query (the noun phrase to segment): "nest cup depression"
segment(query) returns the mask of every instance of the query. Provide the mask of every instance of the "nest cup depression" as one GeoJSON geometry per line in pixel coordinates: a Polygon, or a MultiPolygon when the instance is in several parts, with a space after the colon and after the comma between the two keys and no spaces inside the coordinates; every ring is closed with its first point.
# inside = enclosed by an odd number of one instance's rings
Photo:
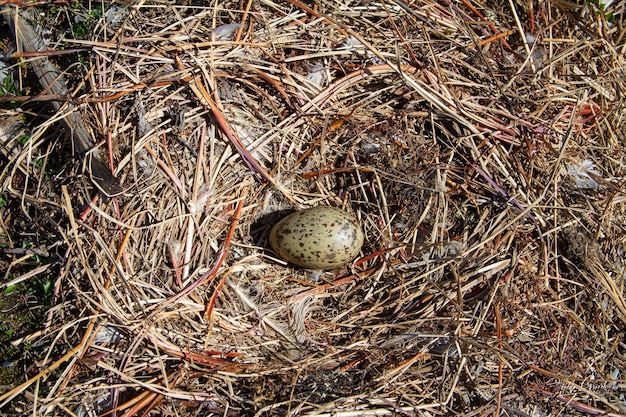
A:
{"type": "Polygon", "coordinates": [[[341,266],[353,260],[360,251],[364,238],[362,228],[355,217],[338,208],[320,206],[294,212],[284,218],[273,227],[270,236],[270,243],[273,249],[284,259],[296,265],[310,269],[328,269],[341,266]]]}

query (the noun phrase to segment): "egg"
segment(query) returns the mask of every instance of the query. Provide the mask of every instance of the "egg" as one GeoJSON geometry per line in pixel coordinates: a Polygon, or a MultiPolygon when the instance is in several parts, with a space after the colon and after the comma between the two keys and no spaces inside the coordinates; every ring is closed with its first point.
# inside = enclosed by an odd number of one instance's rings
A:
{"type": "Polygon", "coordinates": [[[296,265],[309,269],[329,269],[341,266],[351,261],[358,255],[364,240],[362,228],[355,217],[340,209],[326,206],[320,206],[294,212],[281,220],[272,229],[270,235],[270,243],[275,252],[288,261],[296,265]]]}

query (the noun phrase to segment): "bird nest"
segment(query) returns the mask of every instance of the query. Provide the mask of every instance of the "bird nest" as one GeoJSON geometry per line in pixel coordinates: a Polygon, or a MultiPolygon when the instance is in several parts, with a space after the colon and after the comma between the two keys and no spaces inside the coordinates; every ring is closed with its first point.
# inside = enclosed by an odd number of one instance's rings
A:
{"type": "MultiPolygon", "coordinates": [[[[56,30],[48,46],[50,53],[29,55],[27,60],[45,56],[64,70],[70,90],[58,112],[43,123],[31,109],[44,109],[46,90],[6,112],[5,125],[16,118],[30,134],[27,144],[13,133],[3,143],[3,192],[9,201],[2,217],[25,211],[52,230],[43,246],[57,253],[54,301],[39,332],[19,340],[41,346],[43,354],[34,367],[0,397],[7,412],[80,416],[236,416],[513,415],[625,413],[626,319],[624,250],[626,243],[624,100],[624,2],[576,4],[566,2],[372,1],[335,2],[298,0],[225,2],[173,5],[167,2],[114,3],[100,9],[63,6],[40,8],[38,26],[58,28],[78,22],[93,22],[83,37],[56,30]],[[354,263],[334,270],[308,271],[283,262],[267,245],[270,227],[289,211],[321,205],[339,207],[355,215],[363,226],[366,242],[354,263]],[[82,115],[96,147],[120,183],[102,187],[88,165],[69,160],[71,129],[55,124],[72,112],[82,115]]],[[[5,241],[24,245],[5,220],[5,241]]],[[[10,266],[16,271],[25,260],[14,255],[10,266]]]]}

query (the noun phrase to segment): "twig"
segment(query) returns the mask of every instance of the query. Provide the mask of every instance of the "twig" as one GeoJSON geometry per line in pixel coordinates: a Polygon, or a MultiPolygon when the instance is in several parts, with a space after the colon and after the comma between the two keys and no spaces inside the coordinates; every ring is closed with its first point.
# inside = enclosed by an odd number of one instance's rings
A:
{"type": "Polygon", "coordinates": [[[567,406],[571,407],[580,412],[591,415],[599,415],[609,417],[626,417],[626,415],[620,414],[615,413],[601,409],[596,407],[590,406],[581,402],[553,392],[540,388],[536,386],[531,386],[532,389],[537,392],[551,397],[563,403],[567,406]]]}
{"type": "MultiPolygon", "coordinates": [[[[71,102],[66,102],[63,107],[56,101],[50,101],[56,111],[65,111],[66,113],[62,119],[69,129],[74,146],[83,159],[91,180],[101,192],[108,196],[120,195],[124,191],[118,181],[104,163],[94,147],[94,143],[82,117],[71,102]]],[[[5,13],[5,18],[14,30],[16,41],[23,52],[39,52],[48,50],[37,32],[27,21],[35,19],[31,9],[27,9],[18,13],[14,8],[11,13],[5,13]]],[[[44,89],[54,96],[60,97],[69,95],[65,80],[61,72],[45,57],[38,58],[30,61],[32,67],[44,89]]]]}

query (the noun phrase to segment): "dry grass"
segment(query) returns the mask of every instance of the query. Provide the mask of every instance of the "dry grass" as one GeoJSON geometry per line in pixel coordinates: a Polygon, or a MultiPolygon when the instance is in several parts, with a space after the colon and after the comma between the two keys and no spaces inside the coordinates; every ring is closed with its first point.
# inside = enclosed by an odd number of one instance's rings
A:
{"type": "MultiPolygon", "coordinates": [[[[36,343],[46,346],[46,355],[18,386],[0,397],[6,410],[35,415],[178,415],[424,416],[443,415],[617,415],[626,413],[625,191],[624,78],[624,1],[611,4],[612,24],[592,4],[576,7],[566,2],[485,2],[313,2],[259,0],[247,3],[218,1],[209,6],[170,6],[158,1],[113,8],[100,19],[87,40],[62,39],[65,48],[89,48],[84,61],[70,70],[76,91],[71,98],[105,150],[110,145],[114,171],[126,190],[123,196],[100,197],[77,166],[64,165],[52,176],[34,162],[34,156],[63,154],[52,122],[29,124],[35,133],[26,147],[15,136],[4,142],[3,192],[20,207],[52,217],[63,257],[52,309],[36,343]],[[286,210],[321,205],[341,206],[360,217],[367,236],[362,254],[353,266],[320,274],[298,269],[277,260],[266,246],[270,226],[286,210]]],[[[5,207],[3,233],[12,238],[5,207]]],[[[47,26],[63,16],[48,14],[47,26]]]]}

